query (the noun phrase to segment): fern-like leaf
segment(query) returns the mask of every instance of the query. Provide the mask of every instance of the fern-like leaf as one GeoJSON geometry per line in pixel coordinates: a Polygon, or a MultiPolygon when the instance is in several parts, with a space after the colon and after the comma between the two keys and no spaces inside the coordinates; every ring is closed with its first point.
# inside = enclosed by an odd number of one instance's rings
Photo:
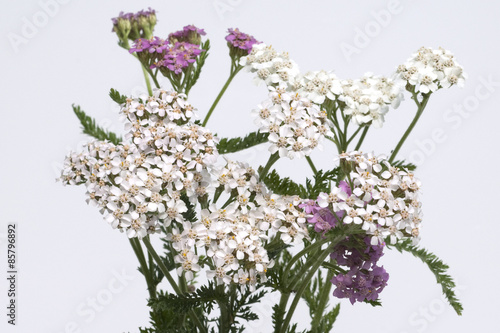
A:
{"type": "Polygon", "coordinates": [[[85,114],[83,110],[79,107],[81,106],[73,105],[73,110],[75,114],[79,119],[82,126],[83,133],[91,136],[99,140],[104,141],[108,141],[116,145],[120,143],[122,139],[114,133],[106,130],[97,125],[95,120],[91,117],[85,114]]]}
{"type": "Polygon", "coordinates": [[[268,138],[268,133],[253,132],[244,137],[238,137],[229,139],[227,138],[222,138],[217,146],[219,154],[223,154],[234,153],[257,145],[263,143],[267,142],[268,138]]]}
{"type": "Polygon", "coordinates": [[[462,315],[463,307],[456,295],[454,289],[456,285],[451,276],[446,273],[449,268],[445,263],[434,254],[422,248],[412,245],[411,239],[407,239],[391,245],[387,242],[387,246],[396,248],[400,252],[405,251],[410,253],[424,262],[435,276],[438,284],[442,286],[442,291],[450,304],[458,315],[462,315]]]}
{"type": "Polygon", "coordinates": [[[405,161],[403,160],[401,161],[397,160],[399,161],[394,161],[392,164],[392,166],[397,167],[401,169],[404,169],[408,171],[414,171],[417,167],[416,165],[405,161]]]}
{"type": "Polygon", "coordinates": [[[307,198],[307,192],[306,188],[302,185],[295,182],[288,177],[282,178],[279,175],[276,170],[272,170],[271,172],[267,174],[265,178],[262,180],[268,188],[277,194],[284,195],[298,195],[303,198],[307,198]]]}
{"type": "Polygon", "coordinates": [[[156,299],[151,299],[148,304],[154,311],[165,310],[171,310],[177,313],[185,313],[190,310],[202,306],[207,310],[206,312],[210,313],[214,305],[217,301],[226,302],[227,295],[220,289],[216,288],[213,283],[209,282],[209,284],[199,287],[195,292],[178,295],[174,294],[159,294],[156,299]]]}
{"type": "Polygon", "coordinates": [[[109,94],[109,95],[113,101],[120,105],[125,103],[127,99],[127,97],[123,95],[122,95],[116,90],[112,88],[111,87],[109,94]]]}

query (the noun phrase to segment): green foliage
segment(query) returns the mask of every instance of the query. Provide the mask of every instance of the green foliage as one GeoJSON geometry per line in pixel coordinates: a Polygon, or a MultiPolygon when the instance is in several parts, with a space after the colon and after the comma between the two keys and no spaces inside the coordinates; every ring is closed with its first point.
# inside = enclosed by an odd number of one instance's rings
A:
{"type": "Polygon", "coordinates": [[[340,304],[338,304],[331,310],[326,313],[323,312],[328,306],[327,299],[322,299],[322,295],[327,292],[328,298],[331,294],[331,285],[330,278],[324,278],[320,269],[318,273],[305,291],[302,297],[305,301],[309,308],[311,319],[312,319],[311,328],[307,333],[327,333],[331,331],[340,310],[340,304]],[[313,326],[313,324],[316,320],[317,324],[313,326]],[[319,318],[315,317],[319,316],[319,318]]]}
{"type": "Polygon", "coordinates": [[[207,40],[199,47],[203,50],[204,50],[197,58],[195,63],[196,65],[194,70],[191,74],[187,79],[185,92],[187,96],[188,95],[191,88],[195,85],[199,78],[201,73],[201,71],[209,54],[208,52],[210,48],[210,42],[211,41],[207,40]]]}
{"type": "MultiPolygon", "coordinates": [[[[158,311],[150,311],[150,328],[139,328],[139,333],[187,333],[198,332],[196,326],[192,323],[190,319],[172,309],[163,309],[158,311]]],[[[202,316],[199,317],[203,318],[202,316]]]]}
{"type": "Polygon", "coordinates": [[[162,310],[171,310],[177,313],[185,313],[191,309],[202,308],[204,313],[211,313],[216,302],[227,302],[227,295],[225,294],[223,289],[217,288],[213,282],[208,282],[208,284],[201,286],[192,293],[188,293],[179,295],[168,293],[160,293],[157,298],[149,301],[148,305],[155,311],[162,310]]]}
{"type": "Polygon", "coordinates": [[[316,199],[321,192],[329,192],[331,188],[331,182],[337,183],[338,177],[340,168],[334,168],[334,169],[324,172],[320,169],[314,176],[313,180],[307,179],[306,184],[307,196],[304,198],[309,198],[316,199]]]}
{"type": "MultiPolygon", "coordinates": [[[[251,311],[251,305],[257,303],[267,294],[267,290],[263,290],[252,292],[248,289],[243,292],[237,291],[240,295],[234,299],[235,303],[233,311],[235,319],[240,318],[246,321],[251,321],[259,319],[258,315],[251,311]]],[[[239,322],[235,320],[235,324],[239,322]]],[[[260,288],[261,286],[257,287],[260,288]]]]}
{"type": "Polygon", "coordinates": [[[267,187],[277,194],[284,195],[298,195],[303,198],[307,198],[307,192],[306,188],[302,185],[295,182],[288,177],[282,178],[279,176],[278,172],[274,169],[266,175],[266,176],[263,180],[267,187]]]}
{"type": "Polygon", "coordinates": [[[333,327],[334,324],[339,314],[340,310],[340,303],[337,304],[337,305],[333,307],[333,309],[323,315],[317,328],[311,330],[307,333],[327,333],[332,331],[333,327]]]}
{"type": "Polygon", "coordinates": [[[196,207],[190,202],[189,198],[186,193],[183,192],[181,195],[181,200],[186,204],[187,210],[186,212],[182,213],[183,219],[193,223],[197,221],[196,207]]]}
{"type": "Polygon", "coordinates": [[[274,330],[274,332],[278,332],[281,330],[281,326],[284,319],[285,314],[285,310],[280,307],[279,304],[275,304],[273,307],[272,322],[274,330]]]}
{"type": "Polygon", "coordinates": [[[268,138],[268,133],[262,133],[258,132],[253,132],[244,137],[238,137],[229,139],[227,138],[222,138],[217,146],[219,154],[223,154],[234,153],[257,145],[263,143],[267,142],[268,138]]]}
{"type": "Polygon", "coordinates": [[[404,169],[408,171],[412,171],[416,170],[417,166],[411,163],[403,161],[405,160],[399,161],[400,160],[392,162],[392,166],[397,167],[401,169],[404,169]]]}
{"type": "Polygon", "coordinates": [[[366,303],[372,305],[373,307],[382,306],[382,304],[380,300],[381,299],[373,300],[375,301],[371,300],[366,300],[365,298],[364,303],[366,303]]]}
{"type": "Polygon", "coordinates": [[[283,178],[280,177],[276,170],[273,170],[262,180],[268,188],[277,194],[284,195],[298,195],[302,198],[308,198],[315,199],[322,192],[329,192],[331,187],[331,182],[337,183],[339,168],[335,168],[332,170],[324,172],[320,169],[313,177],[313,179],[306,179],[306,182],[305,186],[297,183],[287,177],[283,178]]]}
{"type": "Polygon", "coordinates": [[[79,119],[82,126],[83,133],[91,136],[99,140],[104,141],[108,141],[116,145],[120,143],[122,139],[112,132],[107,131],[96,124],[96,121],[85,113],[79,106],[73,104],[73,110],[75,114],[79,119]]]}
{"type": "Polygon", "coordinates": [[[120,105],[126,103],[127,98],[125,95],[121,95],[118,91],[112,88],[111,87],[109,94],[109,95],[113,101],[120,105]]]}
{"type": "Polygon", "coordinates": [[[405,251],[410,253],[424,262],[435,276],[437,283],[441,285],[443,293],[451,305],[458,315],[462,315],[463,307],[456,295],[454,291],[456,285],[451,276],[446,273],[449,268],[445,263],[434,254],[424,249],[412,245],[411,239],[407,239],[392,245],[387,242],[387,246],[396,248],[400,252],[405,251]]]}
{"type": "MultiPolygon", "coordinates": [[[[292,258],[292,256],[288,250],[284,249],[275,255],[275,264],[272,269],[269,269],[266,275],[268,280],[264,284],[264,286],[276,291],[287,293],[291,292],[290,288],[284,282],[284,274],[286,265],[292,258]]],[[[294,276],[300,271],[303,266],[302,260],[298,260],[296,264],[291,268],[289,276],[294,276]]]]}
{"type": "Polygon", "coordinates": [[[289,244],[285,244],[278,235],[272,241],[267,244],[266,244],[265,248],[268,254],[269,259],[274,259],[283,251],[292,246],[289,244]]]}

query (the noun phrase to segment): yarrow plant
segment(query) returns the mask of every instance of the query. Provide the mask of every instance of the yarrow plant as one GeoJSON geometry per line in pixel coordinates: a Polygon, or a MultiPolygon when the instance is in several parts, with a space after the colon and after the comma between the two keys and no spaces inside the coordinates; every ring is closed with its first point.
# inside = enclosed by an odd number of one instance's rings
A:
{"type": "Polygon", "coordinates": [[[311,326],[303,332],[331,332],[340,307],[327,305],[334,297],[379,306],[381,293],[389,284],[389,272],[380,264],[384,252],[391,248],[411,253],[429,266],[452,307],[461,315],[462,307],[454,293],[455,284],[446,272],[447,266],[433,254],[419,247],[422,222],[421,183],[415,175],[415,165],[395,158],[426,107],[431,95],[441,89],[463,85],[466,75],[451,53],[443,49],[422,48],[387,77],[368,73],[357,79],[340,79],[331,71],[311,71],[303,74],[287,52],[279,52],[238,29],[229,29],[226,38],[231,66],[229,77],[209,110],[200,113],[189,101],[189,93],[200,77],[210,46],[204,30],[192,25],[162,37],[155,35],[156,13],[151,9],[137,13],[122,13],[112,21],[119,45],[139,60],[144,76],[148,94],[127,97],[111,88],[110,97],[120,105],[120,118],[124,124],[123,138],[101,128],[77,106],[72,107],[86,133],[94,138],[77,151],[67,154],[59,181],[66,185],[85,185],[88,203],[96,206],[110,227],[124,233],[138,259],[149,295],[150,327],[140,328],[140,332],[244,332],[246,322],[259,319],[252,309],[267,293],[278,292],[281,300],[273,308],[271,333],[299,332],[293,316],[300,299],[310,308],[311,326]],[[254,74],[254,82],[268,87],[267,97],[252,110],[257,131],[236,138],[218,137],[205,126],[233,78],[243,69],[254,74]],[[381,128],[391,109],[397,109],[407,91],[418,108],[415,117],[389,156],[361,152],[369,128],[381,128]],[[278,159],[307,160],[313,174],[301,183],[280,176],[273,166],[278,159]],[[270,156],[265,166],[252,166],[243,161],[231,160],[225,156],[260,144],[268,144],[270,156]],[[334,148],[339,153],[330,170],[319,170],[310,157],[312,150],[334,148]],[[164,278],[169,283],[169,291],[159,289],[164,278]],[[161,252],[152,243],[163,243],[161,252]]]}

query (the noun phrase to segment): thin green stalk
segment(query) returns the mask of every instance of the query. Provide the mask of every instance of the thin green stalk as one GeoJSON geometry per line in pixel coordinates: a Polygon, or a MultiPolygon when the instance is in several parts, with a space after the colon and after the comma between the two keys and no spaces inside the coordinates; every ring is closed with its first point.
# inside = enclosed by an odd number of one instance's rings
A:
{"type": "Polygon", "coordinates": [[[218,304],[220,309],[219,328],[219,333],[228,333],[230,332],[231,324],[230,320],[229,315],[230,314],[227,306],[223,301],[219,301],[218,304]]]}
{"type": "Polygon", "coordinates": [[[357,135],[359,132],[359,131],[364,127],[360,126],[358,128],[351,136],[348,140],[345,147],[345,150],[347,150],[347,148],[352,141],[357,135]]]}
{"type": "MultiPolygon", "coordinates": [[[[131,54],[137,59],[138,59],[141,64],[141,66],[146,83],[147,89],[150,96],[152,95],[152,94],[151,84],[149,80],[148,73],[152,78],[155,84],[156,88],[160,88],[160,87],[156,78],[156,77],[152,72],[152,71],[144,66],[136,54],[134,53],[135,54],[131,54]]],[[[123,48],[129,51],[130,47],[128,40],[125,40],[121,46],[123,48]]]]}
{"type": "Polygon", "coordinates": [[[156,76],[158,72],[158,71],[157,69],[155,73],[152,73],[154,72],[150,69],[146,69],[151,77],[154,83],[156,88],[160,88],[159,82],[157,80],[156,76]]]}
{"type": "Polygon", "coordinates": [[[148,72],[142,63],[141,62],[141,66],[145,80],[149,96],[152,96],[152,89],[151,84],[149,78],[149,74],[148,72]]]}
{"type": "Polygon", "coordinates": [[[279,153],[277,152],[273,153],[275,154],[271,154],[267,163],[261,170],[259,173],[259,179],[261,179],[262,180],[267,174],[272,166],[279,158],[279,153]]]}
{"type": "Polygon", "coordinates": [[[418,98],[416,93],[414,93],[413,98],[418,107],[417,112],[413,120],[394,150],[389,159],[389,163],[393,162],[397,154],[407,138],[415,126],[423,112],[426,106],[430,96],[430,94],[425,94],[421,95],[423,96],[422,102],[418,102],[418,98]]]}
{"type": "Polygon", "coordinates": [[[311,156],[305,156],[306,159],[312,170],[315,175],[316,173],[317,175],[318,171],[313,162],[311,158],[309,157],[311,156]]]}
{"type": "Polygon", "coordinates": [[[366,126],[362,133],[362,134],[354,150],[357,151],[358,151],[362,144],[370,127],[371,126],[366,126]]]}
{"type": "Polygon", "coordinates": [[[310,283],[311,279],[317,271],[327,256],[328,257],[330,255],[331,251],[337,242],[332,242],[328,248],[316,259],[314,263],[311,267],[309,272],[304,278],[304,279],[297,290],[295,296],[289,309],[288,309],[286,317],[281,328],[281,333],[286,333],[292,317],[295,310],[301,297],[307,286],[310,283]]]}
{"type": "Polygon", "coordinates": [[[156,263],[167,279],[176,293],[178,294],[182,294],[182,292],[173,278],[165,265],[150,243],[149,239],[145,238],[143,238],[143,242],[145,245],[148,251],[153,257],[156,263]]]}
{"type": "MultiPolygon", "coordinates": [[[[284,310],[285,309],[287,304],[290,297],[290,291],[285,291],[287,292],[282,292],[281,295],[279,306],[279,308],[284,310]]],[[[275,332],[280,332],[282,327],[283,322],[281,321],[277,321],[276,326],[275,332]]],[[[281,319],[283,319],[282,317],[281,319]]]]}
{"type": "Polygon", "coordinates": [[[208,113],[203,121],[202,126],[206,126],[207,123],[215,108],[224,94],[233,79],[236,75],[236,74],[244,67],[239,65],[235,65],[233,61],[232,64],[231,71],[229,77],[213,103],[211,107],[208,112],[208,113]]]}
{"type": "Polygon", "coordinates": [[[331,289],[333,284],[329,282],[333,277],[333,271],[329,270],[326,277],[324,289],[319,291],[320,293],[320,298],[316,312],[313,319],[311,323],[311,332],[317,331],[319,325],[323,316],[324,311],[328,303],[330,296],[331,289]]]}
{"type": "Polygon", "coordinates": [[[140,246],[140,242],[139,244],[136,239],[129,239],[129,241],[139,262],[142,272],[145,278],[147,284],[147,288],[151,299],[153,299],[156,297],[156,293],[153,281],[152,282],[152,277],[149,270],[143,254],[143,252],[141,256],[142,249],[141,247],[141,251],[139,251],[138,246],[140,246]]]}
{"type": "MultiPolygon", "coordinates": [[[[165,265],[162,260],[156,252],[150,242],[148,238],[143,238],[143,242],[145,245],[148,251],[152,256],[158,266],[165,276],[176,293],[181,296],[182,292],[171,275],[169,271],[165,265]]],[[[206,333],[205,328],[195,312],[192,308],[189,312],[190,317],[198,328],[200,332],[206,333]]]]}
{"type": "MultiPolygon", "coordinates": [[[[316,249],[321,247],[321,246],[329,241],[329,239],[322,239],[306,247],[298,253],[290,260],[285,268],[284,273],[283,275],[285,279],[285,283],[286,283],[290,274],[291,269],[296,262],[306,254],[316,249]]],[[[295,276],[300,278],[300,274],[297,274],[297,276],[295,276]]]]}

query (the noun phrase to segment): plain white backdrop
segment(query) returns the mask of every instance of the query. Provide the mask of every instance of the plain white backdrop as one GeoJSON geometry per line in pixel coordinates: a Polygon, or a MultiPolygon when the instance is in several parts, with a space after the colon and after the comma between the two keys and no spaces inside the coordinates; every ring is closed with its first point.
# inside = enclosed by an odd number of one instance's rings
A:
{"type": "MultiPolygon", "coordinates": [[[[0,88],[2,100],[0,143],[0,331],[29,333],[104,332],[137,332],[137,327],[148,325],[145,282],[136,269],[137,262],[125,236],[113,230],[104,222],[96,209],[85,204],[83,188],[63,186],[55,182],[63,157],[85,139],[70,104],[75,103],[111,130],[121,131],[116,107],[106,94],[112,86],[124,94],[137,94],[144,90],[141,71],[136,60],[116,45],[117,37],[111,33],[111,19],[121,11],[135,11],[151,6],[157,10],[158,22],[155,34],[164,37],[190,23],[206,29],[213,47],[199,82],[189,98],[203,117],[228,76],[230,63],[224,39],[227,28],[237,27],[280,50],[287,51],[303,70],[334,70],[340,78],[356,78],[369,71],[387,76],[421,46],[443,47],[452,51],[469,76],[465,89],[455,87],[434,93],[418,125],[400,152],[400,157],[409,158],[420,165],[416,173],[423,183],[424,224],[421,245],[436,253],[451,266],[450,272],[456,279],[465,310],[461,318],[444,302],[433,275],[421,262],[407,254],[388,252],[381,261],[390,274],[389,284],[382,294],[383,307],[375,309],[363,304],[353,306],[343,301],[334,332],[374,332],[397,333],[496,331],[499,292],[498,205],[498,135],[500,91],[499,3],[490,1],[288,1],[240,0],[140,1],[25,0],[2,2],[2,18],[0,22],[1,58],[0,88]],[[19,248],[18,321],[15,327],[6,324],[6,224],[17,223],[19,248]]],[[[265,88],[252,85],[250,74],[242,72],[236,78],[209,122],[209,127],[223,137],[237,136],[256,130],[249,112],[267,96],[265,88]]],[[[407,96],[400,109],[388,113],[383,130],[370,130],[364,149],[388,154],[413,118],[415,107],[407,96]]],[[[310,172],[306,161],[280,161],[276,164],[283,174],[300,181],[310,172]]],[[[271,298],[258,309],[261,319],[249,326],[248,332],[271,332],[271,298]]],[[[267,147],[263,145],[234,157],[247,161],[256,167],[268,159],[267,147]]],[[[323,152],[314,152],[312,158],[322,168],[332,168],[335,151],[332,145],[323,152]]],[[[300,308],[294,320],[305,328],[309,320],[305,306],[300,308]]]]}

